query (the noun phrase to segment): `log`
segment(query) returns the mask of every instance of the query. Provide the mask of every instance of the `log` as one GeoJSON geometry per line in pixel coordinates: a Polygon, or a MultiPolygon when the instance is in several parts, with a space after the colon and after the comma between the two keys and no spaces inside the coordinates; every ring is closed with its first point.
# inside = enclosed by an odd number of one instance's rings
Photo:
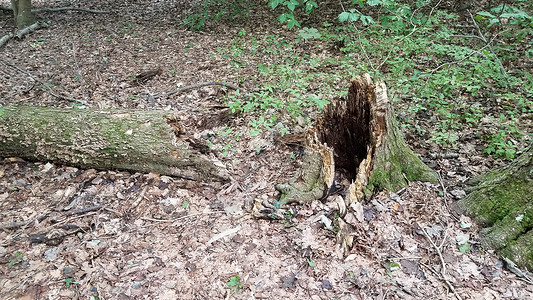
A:
{"type": "Polygon", "coordinates": [[[205,151],[207,147],[197,147],[202,141],[194,141],[176,115],[166,111],[114,110],[71,109],[27,106],[7,106],[0,108],[0,157],[9,157],[14,156],[33,161],[47,161],[84,168],[128,170],[138,172],[153,172],[187,179],[204,181],[213,180],[227,180],[227,171],[215,165],[205,151]]]}
{"type": "Polygon", "coordinates": [[[498,250],[501,254],[515,262],[518,266],[526,268],[533,272],[533,167],[533,145],[529,145],[521,155],[508,165],[494,170],[474,178],[469,182],[470,188],[466,197],[452,205],[452,209],[458,214],[464,214],[469,216],[483,228],[480,232],[481,245],[486,248],[498,250]]]}
{"type": "MultiPolygon", "coordinates": [[[[303,202],[326,198],[333,191],[338,189],[338,184],[345,177],[351,184],[338,194],[346,194],[346,197],[337,197],[339,209],[338,227],[340,228],[337,237],[346,255],[353,245],[353,231],[350,224],[357,221],[347,212],[358,202],[363,201],[374,193],[385,189],[396,191],[408,185],[408,181],[423,181],[438,182],[438,176],[417,157],[407,145],[397,125],[388,97],[385,82],[378,80],[374,85],[369,74],[352,79],[347,99],[336,99],[326,106],[323,116],[317,121],[317,125],[307,132],[305,140],[305,151],[301,170],[288,182],[275,186],[281,192],[280,203],[303,202]]],[[[284,214],[279,212],[279,203],[256,202],[253,209],[253,214],[258,217],[281,218],[284,214]]]]}

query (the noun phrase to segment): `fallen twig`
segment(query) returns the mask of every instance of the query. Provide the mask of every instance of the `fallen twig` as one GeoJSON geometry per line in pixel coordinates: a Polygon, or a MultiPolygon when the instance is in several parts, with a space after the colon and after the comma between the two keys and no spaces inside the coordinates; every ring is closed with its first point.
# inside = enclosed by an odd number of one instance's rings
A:
{"type": "Polygon", "coordinates": [[[215,214],[220,213],[224,213],[224,211],[212,211],[214,212],[198,213],[194,214],[190,214],[180,217],[172,219],[156,219],[145,217],[141,217],[142,220],[157,222],[173,222],[188,218],[202,215],[215,214]]]}
{"type": "Polygon", "coordinates": [[[238,90],[240,89],[236,86],[228,83],[216,81],[211,81],[209,82],[205,82],[197,84],[186,86],[179,89],[178,90],[167,93],[167,95],[170,95],[178,93],[178,94],[187,91],[195,89],[198,89],[207,86],[214,85],[218,85],[222,86],[227,87],[234,90],[238,90]]]}
{"type": "Polygon", "coordinates": [[[109,13],[109,11],[104,11],[88,9],[84,8],[66,7],[61,7],[59,8],[48,8],[32,9],[32,12],[36,13],[43,12],[51,12],[70,11],[78,11],[90,13],[99,14],[109,13]]]}
{"type": "Polygon", "coordinates": [[[14,222],[8,224],[2,225],[0,225],[0,230],[4,230],[13,229],[24,226],[34,221],[35,219],[36,218],[31,218],[29,219],[24,221],[14,222]]]}
{"type": "Polygon", "coordinates": [[[132,209],[136,208],[139,204],[144,198],[147,191],[148,187],[145,187],[139,195],[136,200],[132,205],[130,209],[132,209]]]}
{"type": "MultiPolygon", "coordinates": [[[[45,12],[50,12],[71,11],[78,11],[91,13],[98,14],[108,13],[108,11],[104,11],[94,10],[83,8],[65,7],[61,7],[59,8],[44,8],[34,9],[30,10],[34,13],[45,12]]],[[[9,7],[0,6],[0,10],[12,11],[13,9],[9,7]]]]}
{"type": "Polygon", "coordinates": [[[103,207],[99,205],[95,205],[97,206],[88,207],[80,209],[70,211],[63,213],[67,216],[78,214],[82,214],[88,212],[95,211],[103,208],[103,207]]]}
{"type": "Polygon", "coordinates": [[[242,228],[240,227],[242,226],[238,225],[234,228],[231,228],[215,235],[206,243],[206,246],[209,246],[216,241],[237,232],[242,228]]]}
{"type": "MultiPolygon", "coordinates": [[[[434,248],[438,255],[440,259],[441,265],[442,266],[441,273],[442,278],[441,278],[447,285],[457,298],[457,299],[462,300],[462,298],[456,293],[455,289],[451,283],[446,279],[446,265],[443,258],[442,254],[440,250],[440,247],[438,247],[427,233],[423,227],[417,222],[417,226],[421,229],[423,233],[426,238],[434,248]]],[[[442,242],[441,247],[443,244],[442,242]]]]}
{"type": "Polygon", "coordinates": [[[11,33],[6,35],[1,38],[0,39],[0,47],[1,47],[8,42],[11,38],[16,37],[20,39],[21,38],[25,35],[42,28],[48,27],[48,24],[44,22],[39,21],[31,25],[20,30],[18,30],[13,34],[11,33]]]}

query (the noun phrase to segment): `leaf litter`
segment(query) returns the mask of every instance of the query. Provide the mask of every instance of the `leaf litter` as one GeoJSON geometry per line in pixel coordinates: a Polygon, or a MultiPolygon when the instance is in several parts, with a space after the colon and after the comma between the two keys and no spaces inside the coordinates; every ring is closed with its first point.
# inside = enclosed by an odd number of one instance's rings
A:
{"type": "MultiPolygon", "coordinates": [[[[229,92],[221,86],[207,86],[197,90],[165,96],[182,86],[215,80],[237,82],[231,66],[211,51],[218,47],[227,48],[237,30],[225,25],[204,33],[185,31],[179,27],[179,21],[193,6],[188,2],[135,1],[131,3],[75,1],[80,7],[111,10],[110,15],[86,15],[73,12],[45,14],[53,21],[50,26],[21,40],[11,41],[1,50],[4,58],[17,63],[60,90],[78,98],[92,99],[94,107],[105,108],[166,109],[182,112],[197,137],[214,135],[213,143],[224,143],[216,134],[231,125],[242,133],[241,143],[233,143],[230,151],[213,151],[214,158],[232,173],[230,184],[193,182],[164,176],[116,171],[85,170],[48,163],[34,163],[15,160],[0,165],[0,282],[0,296],[3,300],[36,298],[65,299],[96,297],[100,299],[395,299],[450,299],[531,299],[533,290],[520,269],[507,270],[508,263],[490,251],[483,251],[476,240],[477,227],[466,220],[456,220],[447,210],[440,185],[413,183],[400,194],[379,193],[370,203],[356,204],[353,220],[356,240],[352,251],[344,258],[335,240],[334,218],[337,205],[333,195],[324,201],[291,206],[292,215],[289,222],[252,218],[249,213],[255,199],[276,199],[275,184],[286,181],[299,165],[290,159],[292,149],[273,144],[269,131],[252,138],[245,118],[224,114],[214,107],[222,105],[216,95],[229,92]],[[130,84],[129,77],[159,69],[159,74],[137,84],[130,84]],[[243,288],[233,291],[226,282],[238,275],[243,288]],[[468,252],[459,246],[469,244],[468,252]],[[454,296],[446,282],[455,288],[454,296]]],[[[1,104],[69,106],[37,88],[23,75],[1,65],[1,104]]],[[[435,158],[458,183],[465,180],[455,170],[457,163],[453,158],[435,158]]],[[[60,6],[61,1],[32,1],[36,7],[60,6]]],[[[455,198],[463,197],[464,191],[459,187],[451,191],[455,198]]],[[[11,30],[5,26],[0,29],[1,36],[11,30]]],[[[460,157],[461,166],[473,160],[460,157]]],[[[486,170],[484,161],[475,171],[486,170]]],[[[5,22],[8,15],[2,14],[0,21],[5,22]]],[[[269,11],[261,16],[267,20],[269,11]]]]}

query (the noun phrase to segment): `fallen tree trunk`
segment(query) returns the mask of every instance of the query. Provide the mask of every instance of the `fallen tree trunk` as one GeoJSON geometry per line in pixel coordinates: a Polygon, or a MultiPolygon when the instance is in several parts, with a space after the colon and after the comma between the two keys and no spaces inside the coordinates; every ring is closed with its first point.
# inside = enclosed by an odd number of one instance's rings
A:
{"type": "Polygon", "coordinates": [[[494,170],[475,178],[469,183],[473,186],[465,198],[455,203],[452,207],[459,214],[470,215],[471,219],[485,228],[480,231],[482,246],[499,250],[501,254],[514,261],[520,266],[533,270],[533,146],[529,146],[515,161],[505,167],[494,170]]]}
{"type": "Polygon", "coordinates": [[[168,112],[162,111],[111,110],[68,109],[24,106],[9,106],[0,108],[0,157],[17,156],[28,160],[47,161],[86,168],[107,169],[116,169],[143,172],[154,172],[194,180],[225,180],[227,176],[225,170],[217,166],[203,153],[207,147],[198,147],[198,141],[192,141],[178,117],[168,112]]]}
{"type": "MultiPolygon", "coordinates": [[[[415,155],[406,144],[394,118],[392,108],[388,99],[386,86],[382,81],[372,82],[369,74],[352,79],[347,100],[336,99],[326,107],[322,118],[317,122],[317,126],[306,134],[306,153],[303,159],[302,168],[296,176],[287,183],[281,184],[276,187],[281,193],[281,203],[312,201],[326,198],[336,188],[336,182],[341,182],[344,177],[351,183],[344,191],[346,196],[338,201],[340,217],[338,239],[346,254],[353,246],[353,231],[350,223],[356,222],[353,211],[355,203],[364,200],[365,196],[384,189],[396,191],[406,186],[409,181],[438,181],[438,176],[415,155]]],[[[276,206],[264,202],[254,205],[254,215],[276,217],[276,206]]]]}

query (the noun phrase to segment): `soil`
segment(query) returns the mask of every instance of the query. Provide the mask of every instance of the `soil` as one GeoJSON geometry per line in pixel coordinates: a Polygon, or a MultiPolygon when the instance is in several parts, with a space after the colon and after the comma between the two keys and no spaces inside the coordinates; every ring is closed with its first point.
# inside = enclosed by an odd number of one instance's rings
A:
{"type": "MultiPolygon", "coordinates": [[[[481,173],[498,163],[485,157],[472,143],[456,154],[431,155],[424,142],[414,143],[416,151],[444,177],[441,184],[415,183],[397,193],[382,192],[361,206],[355,235],[356,245],[347,257],[343,256],[335,240],[335,232],[326,228],[324,218],[333,220],[337,209],[334,195],[322,201],[287,206],[293,217],[284,221],[253,218],[249,212],[255,202],[279,197],[273,186],[287,180],[299,167],[299,149],[276,143],[271,130],[252,137],[246,116],[229,114],[220,96],[233,91],[222,86],[208,86],[180,93],[170,93],[184,86],[212,81],[227,82],[252,91],[255,61],[242,68],[240,75],[250,73],[241,83],[228,61],[216,52],[217,48],[227,49],[241,28],[259,39],[268,31],[289,36],[293,34],[272,21],[275,15],[268,10],[251,11],[255,21],[238,25],[219,23],[203,32],[186,31],[180,25],[193,7],[194,1],[73,1],[70,6],[61,1],[33,1],[35,8],[71,6],[109,11],[105,15],[71,11],[40,13],[39,17],[50,21],[50,25],[23,38],[10,40],[0,51],[0,105],[72,106],[72,102],[51,95],[42,84],[47,84],[57,94],[87,101],[80,107],[104,108],[164,109],[182,114],[196,137],[210,137],[214,147],[211,154],[232,174],[230,183],[196,182],[163,176],[115,171],[86,170],[43,162],[27,162],[15,158],[4,160],[0,167],[0,288],[0,299],[417,299],[533,299],[533,286],[526,273],[512,272],[502,258],[479,247],[476,227],[466,218],[453,216],[448,209],[448,204],[464,196],[463,183],[473,175],[481,173]],[[140,73],[161,69],[156,76],[137,82],[133,80],[140,73]],[[223,135],[230,127],[241,134],[239,141],[229,140],[223,135]],[[468,239],[468,246],[458,247],[458,241],[468,239]]],[[[14,30],[10,12],[0,10],[0,37],[14,30]]],[[[0,6],[8,6],[10,1],[0,0],[0,6]]]]}

